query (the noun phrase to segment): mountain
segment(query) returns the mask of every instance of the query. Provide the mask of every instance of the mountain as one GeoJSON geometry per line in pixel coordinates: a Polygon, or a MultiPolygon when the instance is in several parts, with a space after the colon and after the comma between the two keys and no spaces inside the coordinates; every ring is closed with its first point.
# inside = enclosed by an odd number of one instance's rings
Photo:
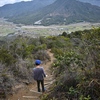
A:
{"type": "Polygon", "coordinates": [[[97,7],[87,3],[83,3],[76,0],[57,0],[57,1],[50,5],[46,7],[41,11],[37,14],[32,17],[36,18],[37,15],[38,17],[40,13],[41,17],[37,20],[40,20],[41,18],[41,23],[45,25],[56,24],[67,24],[75,22],[81,22],[85,21],[90,22],[100,22],[100,7],[97,7]]]}
{"type": "Polygon", "coordinates": [[[31,20],[32,18],[31,22],[32,22],[31,24],[39,21],[39,23],[42,22],[40,23],[44,25],[59,24],[67,24],[75,22],[81,22],[85,21],[90,22],[99,22],[100,20],[100,7],[97,7],[87,3],[83,3],[75,0],[58,0],[52,4],[47,6],[41,10],[33,14],[30,15],[32,15],[31,20]]]}
{"type": "Polygon", "coordinates": [[[78,1],[89,3],[93,5],[95,5],[100,6],[100,0],[80,0],[78,1]]]}
{"type": "Polygon", "coordinates": [[[37,10],[42,8],[54,2],[56,0],[34,0],[25,2],[24,1],[12,4],[8,4],[3,6],[4,7],[0,7],[0,17],[7,17],[7,18],[15,16],[23,15],[23,14],[27,15],[28,13],[32,13],[37,10]]]}
{"type": "MultiPolygon", "coordinates": [[[[40,3],[43,3],[43,1],[46,3],[45,1],[47,0],[36,0],[35,1],[39,1],[37,4],[39,5],[40,4],[41,6],[38,6],[39,7],[37,9],[33,9],[30,3],[30,6],[30,10],[28,7],[29,6],[28,4],[29,2],[25,3],[26,2],[21,2],[21,4],[19,3],[14,5],[19,5],[20,5],[24,3],[27,5],[26,7],[24,4],[24,7],[22,6],[20,6],[19,11],[17,10],[14,11],[19,12],[16,14],[12,16],[11,15],[9,16],[3,16],[3,15],[2,13],[2,17],[7,17],[9,21],[13,21],[14,23],[31,24],[40,24],[44,25],[61,24],[67,24],[71,23],[84,22],[84,21],[89,22],[100,22],[100,7],[92,5],[88,3],[84,3],[76,0],[56,0],[53,4],[53,0],[51,4],[49,2],[49,5],[45,5],[44,8],[40,3]],[[21,10],[23,10],[22,8],[25,8],[24,12],[21,10]]],[[[8,10],[12,8],[10,6],[8,10]]],[[[3,8],[3,14],[5,10],[3,8]]],[[[35,5],[37,8],[37,5],[35,4],[35,5]]],[[[48,0],[48,1],[52,1],[50,0],[48,0]]],[[[34,2],[33,0],[31,3],[32,3],[33,1],[34,2]]],[[[13,4],[12,6],[14,6],[13,4]]],[[[5,7],[7,7],[6,5],[5,7]]],[[[34,6],[34,3],[33,4],[34,6]]]]}

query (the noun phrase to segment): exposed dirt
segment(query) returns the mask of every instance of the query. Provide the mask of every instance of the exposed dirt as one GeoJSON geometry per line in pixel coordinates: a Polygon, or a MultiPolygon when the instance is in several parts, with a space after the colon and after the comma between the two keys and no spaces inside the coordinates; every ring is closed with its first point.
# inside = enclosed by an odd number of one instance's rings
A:
{"type": "MultiPolygon", "coordinates": [[[[23,87],[22,89],[18,90],[18,92],[9,97],[8,96],[8,100],[40,100],[39,96],[43,94],[38,92],[37,91],[37,87],[36,82],[32,82],[35,84],[28,85],[23,87]]],[[[47,52],[49,55],[51,59],[51,61],[46,62],[41,65],[42,66],[43,66],[47,76],[45,79],[44,83],[45,85],[45,87],[48,91],[48,89],[52,83],[54,79],[53,80],[53,76],[52,76],[50,71],[50,67],[54,60],[55,59],[53,55],[50,51],[49,49],[47,52]]]]}

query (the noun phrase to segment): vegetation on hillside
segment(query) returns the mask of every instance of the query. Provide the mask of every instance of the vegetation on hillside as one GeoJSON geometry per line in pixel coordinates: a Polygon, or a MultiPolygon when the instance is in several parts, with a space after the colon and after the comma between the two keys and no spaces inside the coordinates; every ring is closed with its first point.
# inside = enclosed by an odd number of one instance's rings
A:
{"type": "Polygon", "coordinates": [[[49,1],[45,0],[41,1],[42,0],[35,0],[27,2],[16,3],[12,5],[6,5],[0,8],[0,17],[4,17],[5,18],[9,21],[19,24],[22,23],[20,24],[32,25],[39,21],[38,25],[39,24],[44,25],[54,25],[54,24],[58,25],[64,24],[66,25],[70,23],[87,22],[100,22],[100,7],[92,5],[88,3],[79,2],[78,0],[47,0],[49,1]]]}
{"type": "Polygon", "coordinates": [[[89,30],[79,31],[69,34],[68,35],[65,31],[61,36],[58,37],[57,36],[55,41],[57,41],[59,37],[59,41],[61,41],[56,43],[56,46],[54,40],[53,43],[52,52],[55,54],[56,60],[52,66],[52,69],[53,73],[55,76],[56,81],[51,88],[49,92],[45,95],[44,96],[42,100],[75,100],[73,99],[82,100],[99,100],[100,98],[100,41],[100,27],[99,29],[95,29],[89,30]],[[63,44],[63,45],[60,43],[62,40],[62,36],[63,36],[63,41],[66,37],[67,41],[66,45],[64,45],[64,41],[62,42],[63,44]]]}
{"type": "Polygon", "coordinates": [[[79,1],[92,4],[93,5],[100,6],[100,1],[98,0],[79,0],[79,1]]]}
{"type": "Polygon", "coordinates": [[[17,84],[20,84],[25,83],[30,84],[32,81],[32,74],[31,70],[34,66],[34,60],[36,59],[40,59],[43,61],[50,60],[49,56],[46,52],[47,49],[51,49],[52,53],[54,53],[54,55],[56,59],[52,65],[51,69],[54,76],[56,80],[50,89],[47,93],[43,95],[42,100],[67,100],[65,99],[72,100],[76,99],[81,100],[99,100],[100,98],[100,47],[100,28],[95,29],[95,28],[91,30],[78,31],[70,33],[72,34],[68,34],[65,32],[63,32],[62,35],[56,36],[50,36],[46,37],[34,38],[20,36],[16,37],[13,39],[7,40],[5,36],[5,38],[0,47],[0,99],[1,97],[5,97],[8,95],[13,93],[13,88],[11,88],[17,84]]]}
{"type": "Polygon", "coordinates": [[[23,85],[27,84],[31,84],[33,80],[32,75],[32,69],[35,65],[34,64],[35,59],[40,59],[43,60],[41,61],[50,60],[49,56],[45,51],[47,47],[46,44],[41,44],[42,40],[43,39],[33,39],[26,37],[19,36],[14,39],[10,39],[10,40],[5,37],[4,42],[3,40],[1,41],[0,42],[2,42],[2,45],[0,47],[0,98],[6,98],[8,95],[14,93],[12,92],[16,92],[16,88],[15,87],[16,85],[20,85],[23,84],[23,85]]]}

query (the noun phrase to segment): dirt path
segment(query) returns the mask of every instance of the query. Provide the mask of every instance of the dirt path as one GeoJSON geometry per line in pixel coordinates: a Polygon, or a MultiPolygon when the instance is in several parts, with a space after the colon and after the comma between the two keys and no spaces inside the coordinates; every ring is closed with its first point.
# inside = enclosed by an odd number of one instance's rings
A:
{"type": "MultiPolygon", "coordinates": [[[[34,84],[27,86],[23,87],[20,91],[19,90],[17,94],[16,92],[13,96],[9,97],[9,99],[7,100],[40,100],[39,96],[43,93],[38,93],[37,91],[37,87],[35,82],[34,84]]],[[[47,89],[48,91],[48,89],[52,83],[53,81],[53,76],[51,74],[50,69],[49,69],[54,60],[55,59],[53,55],[50,51],[49,49],[47,52],[49,55],[51,59],[51,61],[47,62],[46,63],[41,66],[43,66],[45,71],[48,76],[46,77],[44,82],[46,90],[47,89]]]]}

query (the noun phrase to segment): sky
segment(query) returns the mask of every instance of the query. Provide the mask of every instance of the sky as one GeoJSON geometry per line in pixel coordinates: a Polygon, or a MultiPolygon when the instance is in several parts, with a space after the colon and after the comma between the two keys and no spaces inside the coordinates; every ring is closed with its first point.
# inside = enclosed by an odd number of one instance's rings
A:
{"type": "Polygon", "coordinates": [[[11,4],[16,2],[25,1],[32,1],[30,0],[0,0],[0,6],[2,6],[6,4],[10,4],[11,2],[11,4]]]}

